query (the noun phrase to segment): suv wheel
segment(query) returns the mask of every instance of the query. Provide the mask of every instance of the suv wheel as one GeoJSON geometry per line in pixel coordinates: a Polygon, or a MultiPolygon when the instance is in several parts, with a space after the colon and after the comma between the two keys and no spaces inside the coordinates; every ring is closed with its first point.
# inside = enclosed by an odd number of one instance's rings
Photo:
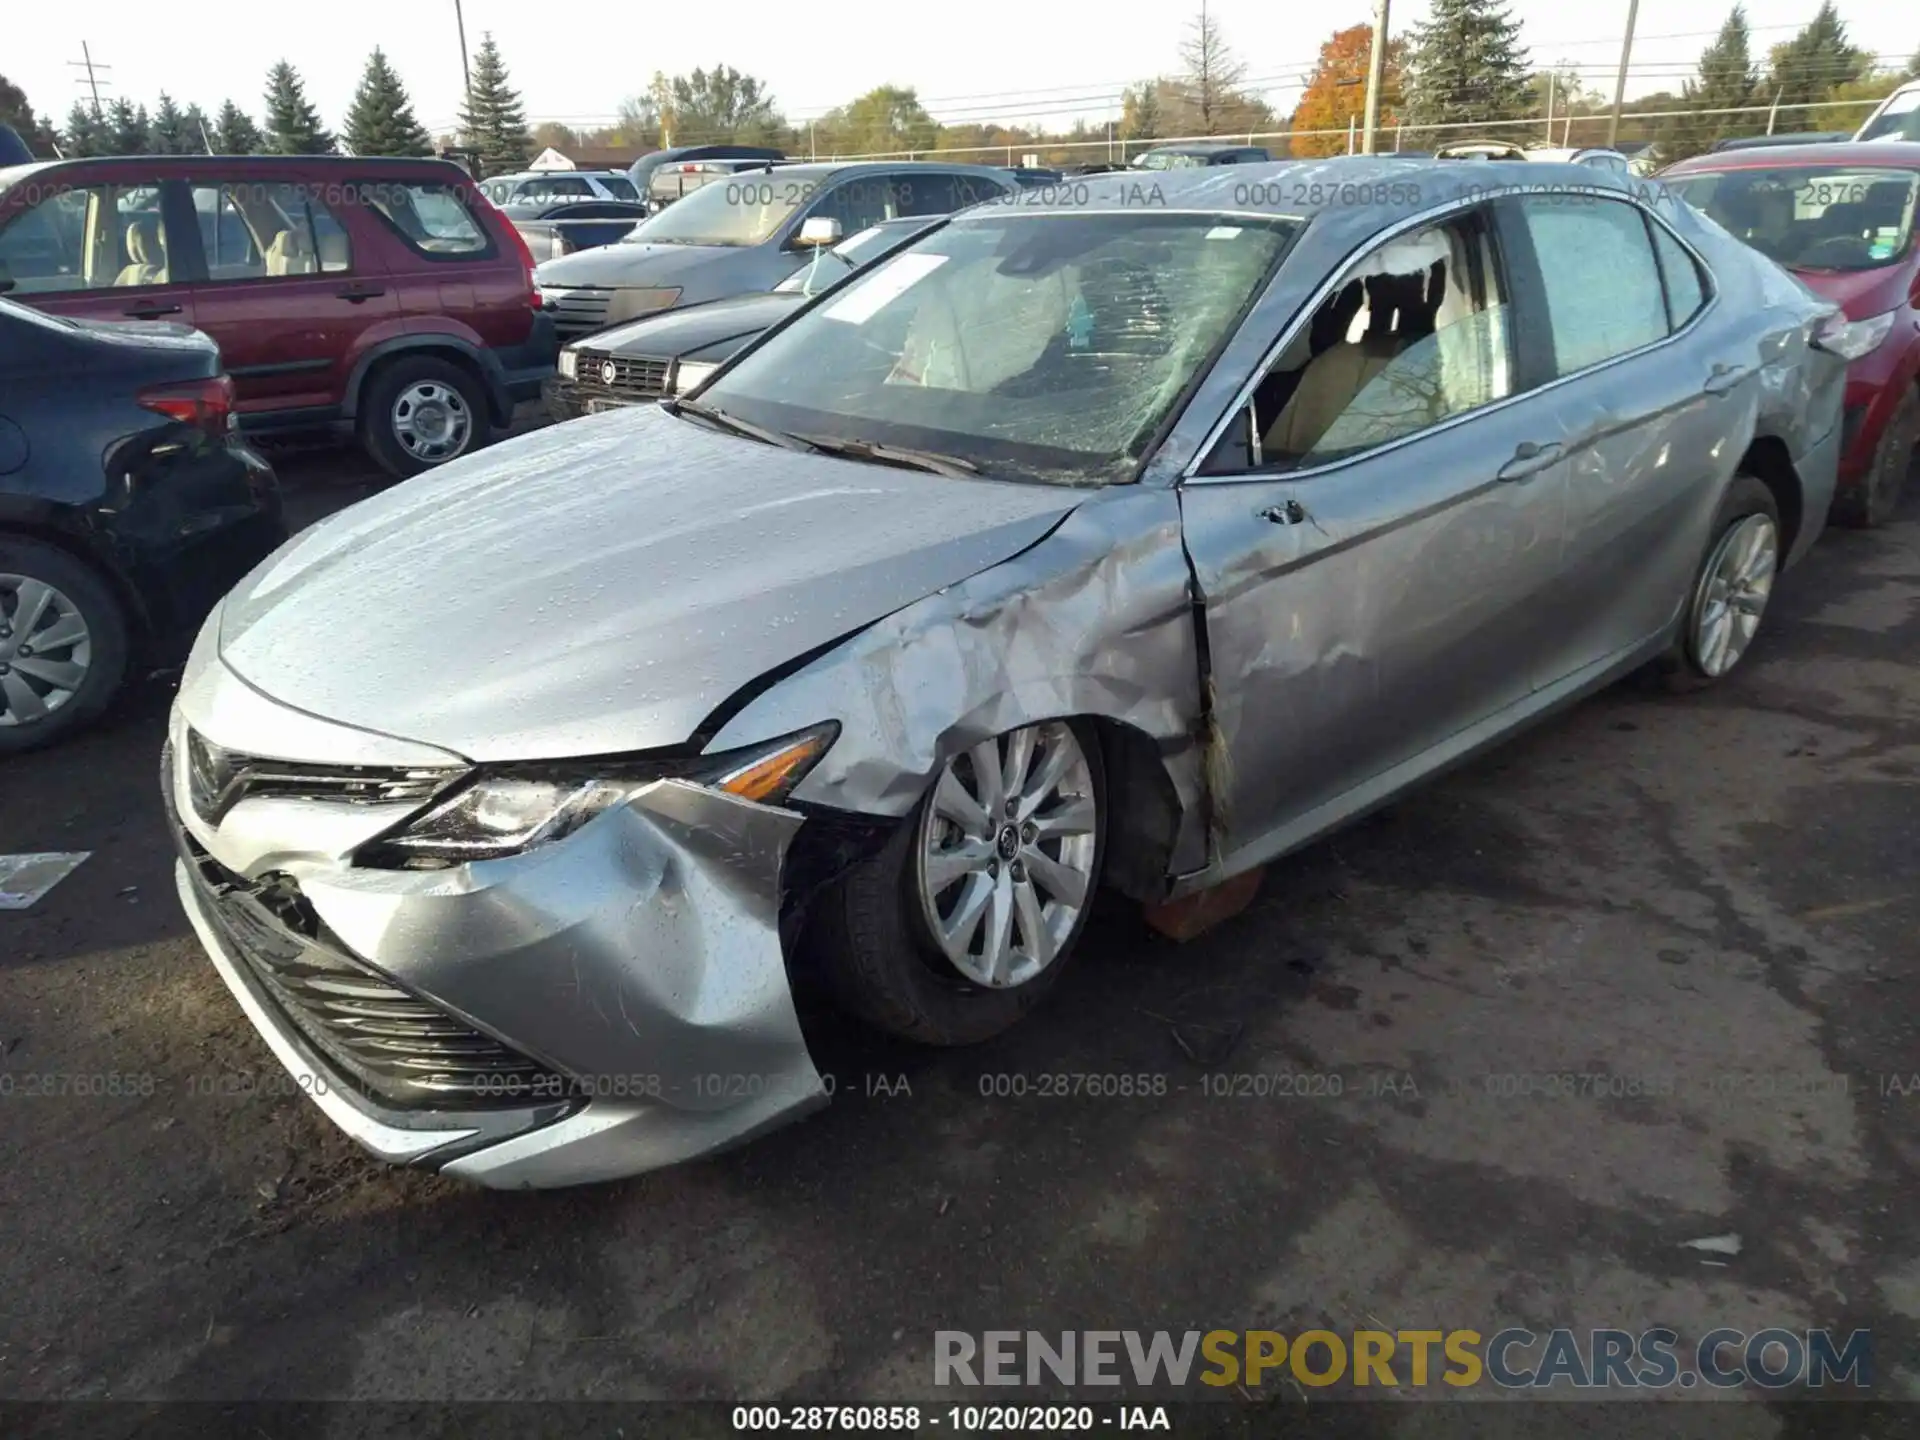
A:
{"type": "Polygon", "coordinates": [[[407,478],[482,447],[488,439],[489,428],[484,390],[469,372],[451,361],[432,357],[402,358],[379,372],[369,386],[361,408],[361,431],[366,450],[383,469],[397,478],[407,478]]]}
{"type": "Polygon", "coordinates": [[[99,717],[120,689],[128,658],[127,629],[120,607],[109,588],[91,569],[62,550],[0,534],[0,756],[47,744],[99,717]]]}

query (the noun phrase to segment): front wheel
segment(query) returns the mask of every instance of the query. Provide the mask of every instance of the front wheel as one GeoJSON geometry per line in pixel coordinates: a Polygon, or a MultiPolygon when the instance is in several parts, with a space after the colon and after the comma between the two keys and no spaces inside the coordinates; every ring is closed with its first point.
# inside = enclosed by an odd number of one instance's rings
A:
{"type": "Polygon", "coordinates": [[[1057,982],[1087,922],[1104,857],[1105,779],[1096,735],[1079,721],[1050,721],[1014,730],[948,759],[911,817],[879,853],[851,870],[825,895],[816,917],[815,937],[834,987],[851,1010],[880,1029],[923,1043],[948,1046],[979,1043],[1014,1026],[1057,982]]]}
{"type": "Polygon", "coordinates": [[[1689,691],[1714,683],[1730,673],[1747,652],[1764,618],[1782,558],[1778,509],[1770,489],[1755,477],[1739,474],[1722,500],[1705,557],[1697,570],[1678,638],[1657,669],[1668,690],[1689,691]]]}
{"type": "Polygon", "coordinates": [[[1916,456],[1916,446],[1920,444],[1920,384],[1908,386],[1882,433],[1869,468],[1857,486],[1838,495],[1830,513],[1835,523],[1852,528],[1877,528],[1892,519],[1916,456]]]}

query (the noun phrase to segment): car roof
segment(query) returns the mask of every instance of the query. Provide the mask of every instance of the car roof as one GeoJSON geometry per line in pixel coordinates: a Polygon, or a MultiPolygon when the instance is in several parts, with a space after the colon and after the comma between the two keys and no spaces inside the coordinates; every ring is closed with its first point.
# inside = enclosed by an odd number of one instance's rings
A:
{"type": "Polygon", "coordinates": [[[80,157],[49,161],[0,173],[7,184],[27,173],[49,174],[103,167],[161,167],[193,173],[202,171],[271,173],[300,169],[331,169],[355,171],[431,172],[449,173],[470,182],[473,178],[455,162],[437,158],[282,155],[229,156],[217,155],[117,155],[80,157]]]}
{"type": "Polygon", "coordinates": [[[1852,166],[1920,170],[1920,146],[1910,142],[1849,141],[1731,149],[1682,160],[1662,174],[1703,173],[1734,169],[1792,166],[1852,166]]]}
{"type": "MultiPolygon", "coordinates": [[[[1151,179],[1138,170],[1082,177],[1056,193],[1029,190],[1018,208],[982,207],[997,214],[1140,211],[1143,186],[1156,189],[1155,210],[1268,216],[1306,220],[1334,211],[1386,217],[1413,215],[1453,199],[1495,194],[1514,185],[1512,162],[1390,157],[1339,156],[1326,159],[1281,161],[1242,167],[1214,167],[1150,172],[1151,179]],[[1384,199],[1354,203],[1357,193],[1384,199]]],[[[1587,193],[1604,186],[1630,197],[1639,192],[1627,179],[1585,165],[1542,165],[1542,173],[1525,182],[1531,187],[1558,183],[1587,193]]],[[[976,222],[977,211],[956,216],[956,222],[976,222]]]]}
{"type": "Polygon", "coordinates": [[[1010,173],[1003,167],[957,162],[916,160],[912,161],[838,161],[766,162],[778,165],[783,175],[803,178],[853,173],[891,172],[903,169],[922,169],[969,174],[990,174],[1006,178],[1010,173]]]}

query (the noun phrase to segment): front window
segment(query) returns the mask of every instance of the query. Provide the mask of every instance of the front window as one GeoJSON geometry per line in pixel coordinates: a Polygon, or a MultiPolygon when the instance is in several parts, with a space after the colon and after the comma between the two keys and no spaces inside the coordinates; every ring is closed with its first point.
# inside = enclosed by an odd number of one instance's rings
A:
{"type": "Polygon", "coordinates": [[[1905,255],[1911,242],[1919,172],[1846,166],[1785,166],[1687,174],[1667,181],[1670,188],[1742,241],[1784,266],[1808,271],[1859,271],[1890,265],[1905,255]]]}
{"type": "Polygon", "coordinates": [[[702,404],[761,427],[809,438],[931,452],[998,477],[1076,485],[1128,480],[1152,439],[1246,309],[1299,227],[1299,221],[1262,217],[1127,212],[1006,215],[959,220],[875,265],[742,359],[700,396],[702,404]]]}
{"type": "Polygon", "coordinates": [[[702,185],[636,227],[626,239],[630,242],[699,246],[750,247],[766,242],[810,196],[816,186],[787,176],[777,178],[770,174],[752,174],[738,177],[714,176],[715,183],[702,185]]]}
{"type": "Polygon", "coordinates": [[[171,284],[171,240],[161,211],[159,188],[154,185],[99,185],[69,190],[53,190],[35,206],[11,218],[0,231],[0,263],[12,280],[15,295],[171,284]]]}
{"type": "Polygon", "coordinates": [[[1856,138],[1860,141],[1876,140],[1887,141],[1920,141],[1920,87],[1896,93],[1879,113],[1873,117],[1856,138]]]}

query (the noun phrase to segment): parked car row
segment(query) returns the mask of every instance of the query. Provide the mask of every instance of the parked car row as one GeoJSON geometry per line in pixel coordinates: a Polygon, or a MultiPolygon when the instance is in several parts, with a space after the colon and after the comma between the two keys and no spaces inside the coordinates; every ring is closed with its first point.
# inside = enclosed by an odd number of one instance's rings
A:
{"type": "MultiPolygon", "coordinates": [[[[1846,371],[1875,337],[1695,207],[1578,164],[1542,164],[1517,188],[1496,164],[1364,159],[1301,166],[1271,205],[1211,166],[1170,169],[1162,207],[1128,203],[1138,176],[1091,177],[1068,194],[928,216],[881,210],[838,258],[813,193],[720,240],[712,185],[656,216],[690,228],[653,247],[778,253],[762,292],[795,272],[848,274],[795,292],[695,307],[692,294],[574,351],[574,405],[591,346],[618,401],[624,361],[656,362],[661,395],[516,438],[362,502],[297,539],[220,601],[186,665],[162,766],[184,908],[237,1003],[316,1104],[372,1154],[495,1186],[554,1186],[635,1173],[741,1141],[826,1102],[794,997],[813,984],[874,1026],[925,1044],[974,1044],[1021,1022],[1059,982],[1103,888],[1148,904],[1196,893],[1284,854],[1618,677],[1646,667],[1677,691],[1724,680],[1756,640],[1778,580],[1821,535],[1840,468],[1846,371]]],[[[804,166],[823,191],[891,172],[804,166]]],[[[697,266],[646,284],[693,290],[697,266]]]]}

